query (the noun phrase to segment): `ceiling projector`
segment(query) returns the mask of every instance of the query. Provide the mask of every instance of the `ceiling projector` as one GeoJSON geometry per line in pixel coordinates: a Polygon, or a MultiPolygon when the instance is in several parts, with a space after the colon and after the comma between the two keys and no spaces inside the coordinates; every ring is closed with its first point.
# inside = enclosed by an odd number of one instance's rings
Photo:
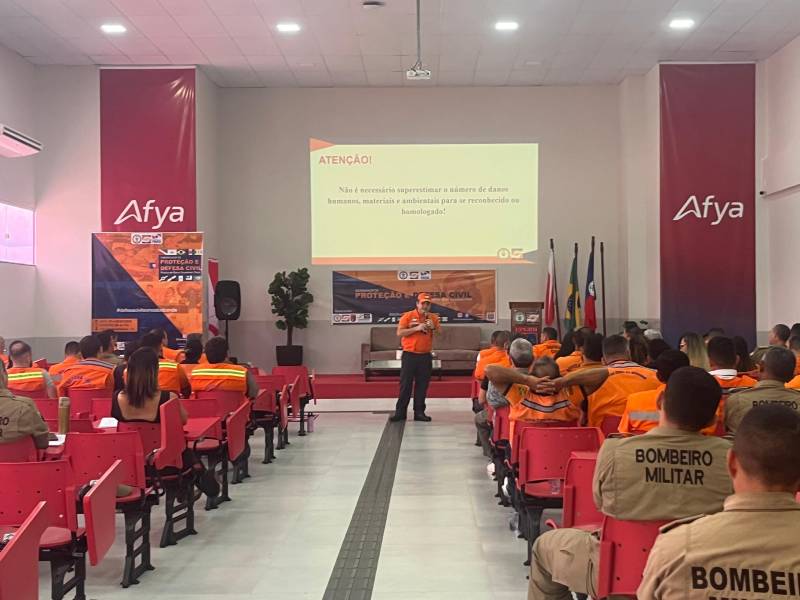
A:
{"type": "Polygon", "coordinates": [[[431,80],[431,71],[417,66],[416,66],[406,71],[406,78],[409,80],[431,80]]]}

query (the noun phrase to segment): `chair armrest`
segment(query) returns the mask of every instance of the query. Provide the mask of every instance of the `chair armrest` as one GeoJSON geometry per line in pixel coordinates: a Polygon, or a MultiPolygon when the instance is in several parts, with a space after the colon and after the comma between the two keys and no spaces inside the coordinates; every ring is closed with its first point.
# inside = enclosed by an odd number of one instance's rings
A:
{"type": "Polygon", "coordinates": [[[371,350],[371,343],[361,343],[361,361],[362,371],[366,366],[369,361],[371,350]]]}

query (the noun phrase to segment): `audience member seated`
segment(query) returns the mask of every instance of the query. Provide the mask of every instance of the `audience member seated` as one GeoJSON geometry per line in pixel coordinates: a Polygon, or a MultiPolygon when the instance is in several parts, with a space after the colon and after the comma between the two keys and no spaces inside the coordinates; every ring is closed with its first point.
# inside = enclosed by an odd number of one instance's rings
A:
{"type": "Polygon", "coordinates": [[[625,321],[623,324],[623,330],[621,335],[627,340],[630,340],[634,336],[642,334],[642,331],[638,324],[634,321],[625,321]]]}
{"type": "MultiPolygon", "coordinates": [[[[595,504],[604,514],[623,520],[656,520],[681,518],[705,512],[713,513],[722,509],[724,498],[731,493],[731,481],[726,468],[726,457],[731,442],[721,438],[700,435],[699,431],[713,420],[721,395],[719,384],[704,370],[693,367],[681,367],[670,376],[661,405],[659,426],[643,435],[620,439],[606,439],[598,455],[593,484],[595,504]]],[[[571,599],[570,591],[596,596],[599,547],[598,532],[575,529],[558,529],[543,534],[534,542],[528,600],[571,599]]]]}
{"type": "Polygon", "coordinates": [[[31,436],[37,448],[43,449],[48,447],[49,430],[33,401],[29,398],[13,394],[8,388],[8,377],[5,364],[0,360],[0,424],[0,444],[12,442],[26,436],[31,436]]]}
{"type": "Polygon", "coordinates": [[[795,354],[796,360],[795,373],[794,371],[795,376],[800,376],[800,336],[792,336],[789,340],[788,345],[789,349],[795,354]]]}
{"type": "MultiPolygon", "coordinates": [[[[492,333],[490,347],[479,352],[476,367],[473,374],[476,379],[482,383],[485,379],[484,369],[487,365],[496,363],[507,367],[512,365],[508,352],[511,335],[509,331],[497,330],[492,333]]],[[[474,421],[484,456],[491,458],[492,452],[490,440],[492,425],[488,421],[488,415],[486,407],[486,389],[482,384],[478,396],[479,411],[475,414],[474,421]]]]}
{"type": "Polygon", "coordinates": [[[646,338],[642,334],[631,336],[629,340],[629,348],[631,359],[634,362],[642,366],[647,366],[648,362],[648,347],[646,338]]]}
{"type": "Polygon", "coordinates": [[[665,351],[671,349],[668,343],[661,338],[656,338],[647,341],[647,363],[645,366],[652,369],[656,369],[656,361],[661,354],[665,351]]]}
{"type": "Polygon", "coordinates": [[[143,336],[140,341],[139,347],[152,349],[159,358],[158,378],[159,388],[186,397],[191,393],[191,389],[188,379],[184,370],[179,367],[177,363],[163,356],[163,340],[157,334],[149,333],[143,336]]]}
{"type": "Polygon", "coordinates": [[[642,582],[638,590],[638,598],[657,600],[704,600],[708,598],[769,598],[800,596],[798,537],[800,530],[800,504],[794,499],[800,485],[800,462],[797,457],[800,446],[800,415],[786,407],[773,404],[757,406],[743,417],[727,462],[735,494],[725,499],[723,511],[710,516],[694,517],[673,523],[663,528],[650,553],[642,582]]]}
{"type": "Polygon", "coordinates": [[[106,330],[96,334],[100,341],[101,347],[98,358],[115,366],[119,365],[122,361],[119,356],[115,353],[117,340],[116,334],[111,330],[106,330]]]}
{"type": "Polygon", "coordinates": [[[588,396],[587,422],[589,426],[600,427],[605,416],[622,416],[629,396],[634,393],[654,389],[660,385],[655,372],[630,361],[628,341],[621,335],[612,335],[603,340],[603,366],[599,368],[582,369],[555,380],[553,384],[556,391],[572,387],[581,387],[580,391],[588,396]]]}
{"type": "Polygon", "coordinates": [[[115,367],[113,372],[114,382],[114,394],[125,388],[125,374],[128,362],[133,353],[139,348],[139,340],[132,340],[125,342],[122,362],[115,367]]]}
{"type": "Polygon", "coordinates": [[[70,341],[65,345],[63,361],[50,366],[49,373],[52,379],[56,384],[60,382],[64,371],[69,367],[75,364],[81,360],[79,343],[76,341],[70,341]]]}
{"type": "Polygon", "coordinates": [[[180,364],[199,364],[203,357],[204,359],[202,342],[198,339],[188,339],[184,351],[184,358],[180,364]]]}
{"type": "Polygon", "coordinates": [[[584,370],[589,368],[602,367],[603,351],[603,344],[604,336],[598,333],[589,333],[584,335],[584,342],[582,360],[580,365],[576,370],[584,370]]]}
{"type": "MultiPolygon", "coordinates": [[[[143,422],[156,423],[160,422],[160,406],[176,396],[167,391],[159,390],[158,383],[159,360],[154,350],[148,347],[143,347],[136,350],[128,360],[125,388],[113,396],[111,413],[113,417],[123,422],[143,422]]],[[[197,485],[206,495],[213,497],[219,494],[220,487],[213,474],[207,470],[202,463],[188,447],[183,453],[184,468],[194,467],[197,477],[197,485]]],[[[182,423],[187,423],[187,413],[178,400],[182,423]]]]}
{"type": "Polygon", "coordinates": [[[773,346],[764,354],[762,379],[753,387],[730,395],[726,402],[724,416],[726,431],[735,435],[745,414],[754,407],[763,404],[781,404],[793,410],[800,412],[800,390],[787,388],[786,384],[794,378],[795,356],[787,347],[773,346]]]}
{"type": "Polygon", "coordinates": [[[709,341],[716,337],[721,336],[726,336],[724,329],[717,327],[713,327],[707,331],[703,336],[704,341],[707,346],[709,341]]]}
{"type": "Polygon", "coordinates": [[[582,328],[567,334],[574,349],[571,353],[564,353],[564,345],[562,344],[561,350],[556,358],[556,362],[558,366],[561,375],[564,375],[575,370],[580,367],[583,360],[583,351],[587,333],[592,333],[586,328],[582,328]]]}
{"type": "MultiPolygon", "coordinates": [[[[546,356],[536,360],[533,365],[533,378],[513,369],[505,368],[498,365],[489,365],[486,370],[487,376],[494,385],[501,388],[506,387],[505,395],[510,405],[510,439],[513,440],[513,433],[516,423],[520,421],[532,423],[543,421],[577,422],[581,416],[580,405],[584,397],[576,389],[565,389],[552,394],[537,392],[534,388],[541,378],[556,379],[559,375],[558,367],[552,358],[546,356]]],[[[529,348],[527,340],[519,339],[512,344],[512,357],[518,352],[522,354],[527,353],[529,348]]]]}
{"type": "Polygon", "coordinates": [[[184,352],[181,350],[176,350],[169,347],[169,339],[165,330],[159,328],[150,330],[148,333],[157,335],[162,341],[162,353],[163,357],[176,363],[180,363],[184,357],[184,352]]]}
{"type": "Polygon", "coordinates": [[[561,346],[556,329],[549,327],[542,328],[541,337],[541,343],[533,346],[533,354],[535,359],[545,356],[549,356],[553,359],[559,351],[561,346]]]}
{"type": "Polygon", "coordinates": [[[667,350],[662,352],[656,362],[656,377],[662,383],[656,388],[631,394],[628,398],[619,428],[620,433],[647,432],[658,426],[660,419],[659,407],[661,402],[661,397],[671,374],[679,368],[689,366],[689,358],[683,353],[676,350],[667,350]]]}
{"type": "Polygon", "coordinates": [[[759,365],[763,360],[765,354],[771,347],[787,347],[788,341],[791,336],[791,330],[786,324],[776,324],[770,331],[768,335],[768,346],[764,347],[758,347],[751,355],[753,360],[756,365],[759,365]]]}
{"type": "Polygon", "coordinates": [[[17,339],[9,346],[9,354],[11,362],[11,367],[7,369],[8,387],[16,392],[29,393],[45,392],[49,398],[57,398],[56,387],[47,371],[32,365],[32,349],[28,344],[17,339]]]}
{"type": "Polygon", "coordinates": [[[723,404],[726,395],[734,392],[741,388],[749,388],[755,386],[758,381],[744,374],[740,374],[737,368],[739,360],[736,351],[734,341],[730,338],[722,336],[716,336],[708,342],[708,355],[711,375],[715,377],[723,390],[723,404]]]}
{"type": "Polygon", "coordinates": [[[1,361],[5,367],[9,362],[9,358],[6,353],[6,343],[4,338],[0,336],[0,363],[1,361]]]}
{"type": "Polygon", "coordinates": [[[258,387],[254,376],[244,367],[228,362],[228,344],[226,339],[218,336],[210,339],[205,345],[205,354],[209,363],[194,369],[190,376],[191,388],[193,392],[214,390],[227,391],[240,391],[250,398],[255,398],[258,392],[258,387]]]}
{"type": "Polygon", "coordinates": [[[90,335],[80,339],[79,346],[82,359],[64,370],[62,374],[62,379],[58,386],[58,396],[67,396],[70,389],[81,390],[96,390],[101,396],[110,396],[114,388],[113,365],[98,358],[100,350],[100,342],[97,336],[90,335]]]}
{"type": "Polygon", "coordinates": [[[733,340],[738,359],[737,368],[740,373],[749,374],[753,373],[757,371],[757,367],[753,361],[748,348],[747,342],[742,336],[733,336],[732,340],[733,340]]]}
{"type": "Polygon", "coordinates": [[[709,366],[706,346],[704,340],[698,333],[688,332],[681,336],[679,349],[689,357],[690,365],[709,371],[709,366]]]}

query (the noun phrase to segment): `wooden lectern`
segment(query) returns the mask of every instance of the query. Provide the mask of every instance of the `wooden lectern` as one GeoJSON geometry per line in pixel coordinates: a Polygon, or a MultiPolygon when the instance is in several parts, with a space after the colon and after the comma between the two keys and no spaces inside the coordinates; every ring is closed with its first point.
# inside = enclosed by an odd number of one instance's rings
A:
{"type": "Polygon", "coordinates": [[[541,336],[543,310],[544,302],[509,302],[509,306],[511,314],[511,329],[512,337],[522,336],[529,340],[532,344],[538,344],[541,336]]]}

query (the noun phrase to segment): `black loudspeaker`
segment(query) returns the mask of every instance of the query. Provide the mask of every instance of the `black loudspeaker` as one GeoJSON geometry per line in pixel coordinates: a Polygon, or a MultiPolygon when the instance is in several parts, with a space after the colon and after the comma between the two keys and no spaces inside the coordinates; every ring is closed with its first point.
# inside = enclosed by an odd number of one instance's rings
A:
{"type": "Polygon", "coordinates": [[[241,297],[240,286],[237,281],[227,280],[219,280],[215,288],[214,299],[214,306],[217,319],[227,321],[232,320],[236,320],[240,317],[241,307],[241,297]]]}

